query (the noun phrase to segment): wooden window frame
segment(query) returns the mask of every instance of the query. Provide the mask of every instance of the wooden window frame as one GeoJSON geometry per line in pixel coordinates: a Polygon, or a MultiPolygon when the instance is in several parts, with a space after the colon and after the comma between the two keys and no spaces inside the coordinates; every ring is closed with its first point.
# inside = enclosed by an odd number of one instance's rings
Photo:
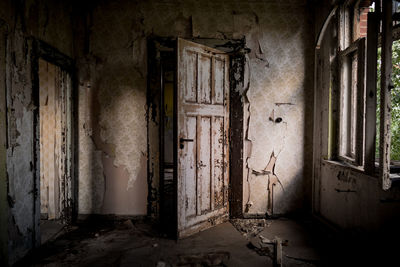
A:
{"type": "Polygon", "coordinates": [[[349,1],[340,7],[338,25],[339,32],[338,57],[339,91],[339,142],[337,145],[337,159],[354,166],[359,167],[364,165],[364,161],[365,113],[365,67],[366,59],[365,55],[366,43],[366,38],[359,38],[353,41],[354,16],[352,10],[357,6],[357,2],[349,1]],[[354,79],[352,67],[354,61],[353,56],[356,56],[357,69],[355,82],[354,79]],[[353,109],[350,101],[355,101],[355,108],[353,109]],[[355,88],[352,85],[356,82],[355,88]],[[354,100],[352,98],[355,93],[354,100]]]}
{"type": "MultiPolygon", "coordinates": [[[[382,9],[380,1],[375,1],[375,12],[368,12],[368,20],[367,37],[366,41],[361,41],[365,47],[352,43],[344,50],[340,50],[343,40],[339,44],[339,58],[352,51],[364,49],[364,62],[365,74],[359,73],[358,78],[362,80],[365,84],[365,92],[362,98],[358,98],[358,103],[362,102],[365,107],[364,114],[359,111],[363,119],[363,129],[358,121],[358,130],[362,129],[363,135],[357,138],[359,148],[360,146],[364,149],[359,151],[358,166],[361,166],[366,174],[379,177],[382,189],[386,190],[390,189],[392,183],[393,177],[390,172],[391,162],[390,158],[391,132],[390,128],[391,124],[391,89],[393,88],[392,77],[392,46],[393,40],[399,38],[393,38],[393,32],[392,1],[382,1],[382,9]],[[376,106],[380,104],[380,118],[379,141],[380,145],[379,150],[379,164],[376,165],[375,155],[376,127],[376,106]],[[381,46],[381,60],[380,99],[380,103],[377,103],[377,53],[380,42],[381,46]],[[382,23],[382,29],[380,33],[380,23],[382,23]],[[362,156],[364,156],[364,161],[362,164],[362,156]]],[[[339,40],[343,34],[340,27],[343,26],[339,13],[339,40]]],[[[348,159],[338,156],[338,160],[343,160],[349,162],[348,159]]],[[[349,8],[348,1],[341,8],[349,8]]],[[[342,66],[339,62],[339,74],[342,66]]],[[[349,163],[354,164],[354,162],[349,163]]]]}
{"type": "Polygon", "coordinates": [[[382,1],[382,28],[381,63],[381,78],[380,82],[381,86],[380,95],[380,130],[379,167],[379,174],[382,184],[382,190],[389,190],[392,182],[390,176],[390,164],[391,162],[390,157],[391,133],[390,129],[391,123],[391,89],[393,88],[392,77],[392,59],[393,27],[392,9],[393,1],[382,1]]]}

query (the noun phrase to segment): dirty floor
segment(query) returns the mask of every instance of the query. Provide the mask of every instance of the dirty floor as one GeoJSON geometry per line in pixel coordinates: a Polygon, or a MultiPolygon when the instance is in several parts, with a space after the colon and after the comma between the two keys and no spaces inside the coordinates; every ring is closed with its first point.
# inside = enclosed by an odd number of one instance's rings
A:
{"type": "Polygon", "coordinates": [[[42,220],[40,221],[41,239],[41,243],[42,245],[56,238],[62,233],[64,226],[64,225],[57,221],[53,220],[42,220]]]}
{"type": "MultiPolygon", "coordinates": [[[[258,219],[248,220],[232,220],[184,239],[177,241],[164,237],[157,232],[150,222],[141,220],[135,221],[130,220],[112,221],[93,221],[79,224],[71,228],[56,239],[48,242],[18,264],[20,266],[166,266],[273,266],[274,252],[274,246],[264,242],[273,240],[278,237],[283,242],[282,261],[282,266],[347,266],[349,253],[344,252],[349,246],[341,246],[337,238],[328,232],[320,229],[310,220],[294,220],[281,218],[273,220],[258,219]]],[[[355,253],[359,244],[351,244],[355,253]]]]}

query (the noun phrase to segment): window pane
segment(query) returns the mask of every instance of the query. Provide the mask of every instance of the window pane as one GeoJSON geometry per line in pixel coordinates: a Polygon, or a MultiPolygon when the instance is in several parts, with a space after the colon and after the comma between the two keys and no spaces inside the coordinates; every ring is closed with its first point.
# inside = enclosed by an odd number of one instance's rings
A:
{"type": "Polygon", "coordinates": [[[357,66],[358,64],[357,59],[358,55],[357,52],[354,52],[342,58],[341,87],[341,131],[340,154],[341,156],[345,156],[354,159],[356,151],[357,118],[357,66]]]}
{"type": "Polygon", "coordinates": [[[351,104],[350,109],[350,129],[351,127],[350,136],[350,147],[349,156],[353,158],[355,157],[356,145],[356,139],[357,117],[357,65],[357,53],[354,53],[351,59],[352,61],[352,67],[351,69],[352,73],[351,82],[352,80],[351,87],[350,100],[351,104]]]}

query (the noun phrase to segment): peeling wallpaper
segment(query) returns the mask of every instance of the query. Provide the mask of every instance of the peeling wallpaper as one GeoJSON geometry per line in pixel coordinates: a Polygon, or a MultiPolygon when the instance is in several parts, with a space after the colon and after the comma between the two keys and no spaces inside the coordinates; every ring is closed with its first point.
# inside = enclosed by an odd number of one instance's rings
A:
{"type": "Polygon", "coordinates": [[[253,214],[266,214],[268,205],[273,206],[273,213],[280,214],[295,212],[300,208],[304,208],[304,198],[310,195],[311,177],[311,155],[305,151],[312,151],[310,135],[312,135],[312,122],[305,118],[310,118],[313,104],[312,95],[313,64],[309,61],[313,57],[311,25],[312,21],[306,18],[310,15],[307,10],[300,8],[284,9],[276,9],[270,16],[262,16],[258,25],[259,31],[250,36],[253,40],[253,52],[249,56],[250,87],[247,93],[248,102],[245,107],[245,150],[244,191],[244,211],[253,214]],[[277,157],[274,171],[279,181],[277,185],[273,186],[273,193],[272,203],[268,203],[269,184],[271,177],[267,175],[257,175],[253,173],[264,170],[273,154],[277,157]]]}
{"type": "MultiPolygon", "coordinates": [[[[280,214],[294,211],[294,209],[302,207],[303,189],[304,180],[312,178],[304,176],[304,168],[310,168],[312,158],[308,158],[309,162],[305,161],[305,151],[311,151],[311,147],[306,146],[305,136],[312,134],[312,128],[306,119],[307,105],[312,106],[312,65],[307,59],[311,59],[313,53],[311,48],[307,46],[307,42],[311,44],[311,35],[307,27],[311,27],[311,23],[305,19],[306,15],[299,8],[288,11],[275,12],[273,16],[269,16],[260,20],[260,26],[263,30],[258,39],[260,50],[264,51],[268,63],[264,68],[265,62],[261,61],[257,55],[253,56],[250,53],[250,88],[247,94],[249,105],[248,114],[250,118],[248,125],[247,139],[251,141],[251,146],[246,146],[246,153],[249,157],[246,166],[252,170],[259,171],[265,168],[273,152],[277,157],[275,171],[282,185],[274,186],[274,213],[280,214]]],[[[267,205],[267,198],[259,197],[267,195],[268,181],[266,176],[260,175],[256,176],[246,170],[248,181],[244,183],[245,197],[244,204],[251,203],[248,213],[265,213],[267,205]],[[251,195],[246,197],[250,186],[251,195]]]]}
{"type": "Polygon", "coordinates": [[[113,151],[115,156],[114,166],[124,166],[129,174],[129,178],[126,190],[131,189],[141,171],[140,160],[141,156],[146,154],[147,145],[146,144],[146,133],[141,129],[146,129],[146,123],[144,119],[145,113],[145,107],[142,105],[135,105],[134,102],[145,102],[145,97],[144,90],[137,91],[131,90],[128,85],[136,83],[128,82],[126,86],[118,86],[111,92],[107,87],[103,87],[103,89],[99,94],[100,105],[102,108],[99,121],[101,129],[100,135],[102,140],[107,143],[115,145],[115,151],[113,151]],[[143,119],[137,119],[136,115],[142,118],[143,119]],[[133,129],[138,129],[133,131],[133,129]]]}
{"type": "MultiPolygon", "coordinates": [[[[91,42],[92,53],[99,63],[94,65],[90,58],[88,64],[92,70],[87,73],[82,72],[84,77],[90,77],[80,82],[89,86],[80,86],[79,127],[79,136],[81,151],[79,155],[79,213],[84,214],[96,213],[101,214],[140,215],[146,214],[147,196],[147,178],[146,174],[147,164],[146,160],[147,154],[146,109],[146,81],[144,77],[145,65],[136,63],[137,58],[141,58],[145,51],[133,49],[129,45],[127,37],[110,24],[106,27],[97,22],[92,30],[94,38],[91,42]],[[137,57],[128,54],[136,52],[137,57]],[[111,38],[107,42],[103,37],[111,38]],[[97,45],[105,42],[109,45],[97,45]],[[123,48],[118,46],[123,43],[123,48]]],[[[119,19],[119,14],[112,13],[101,16],[101,21],[112,19],[109,14],[119,19]]],[[[96,16],[93,21],[98,21],[96,16]]]]}
{"type": "MultiPolygon", "coordinates": [[[[139,195],[134,196],[143,201],[135,203],[121,203],[126,214],[137,215],[146,213],[147,191],[147,167],[146,90],[146,38],[151,35],[168,37],[241,38],[245,36],[247,45],[252,51],[248,56],[247,77],[250,77],[247,96],[243,96],[250,120],[245,130],[253,151],[247,145],[244,152],[251,157],[247,161],[250,170],[261,171],[267,164],[272,152],[277,156],[275,171],[285,190],[274,187],[274,212],[281,213],[291,212],[303,207],[304,192],[309,195],[311,159],[304,151],[311,151],[306,136],[312,134],[312,122],[304,120],[312,108],[312,63],[305,58],[313,59],[312,44],[313,40],[312,21],[304,1],[263,1],[256,2],[228,1],[148,1],[144,2],[122,1],[117,2],[105,1],[93,7],[89,24],[90,36],[88,47],[87,63],[93,70],[80,71],[80,84],[90,83],[93,94],[81,87],[80,91],[79,126],[81,152],[79,158],[79,213],[106,213],[104,207],[108,205],[104,197],[108,194],[111,199],[121,195],[130,196],[130,190],[137,190],[139,195]],[[106,176],[105,162],[99,157],[108,157],[115,171],[121,173],[121,177],[106,176]],[[106,185],[122,182],[120,191],[111,194],[106,185]],[[87,117],[84,110],[91,106],[84,101],[92,101],[97,108],[91,108],[95,111],[87,117]],[[276,117],[282,117],[281,123],[273,123],[268,119],[273,109],[276,117]],[[87,125],[98,123],[100,129],[94,126],[88,130],[87,125]],[[275,105],[288,102],[293,105],[275,105]],[[137,183],[144,185],[138,191],[137,183]]],[[[247,212],[254,214],[267,212],[268,180],[266,176],[250,177],[250,186],[253,190],[250,199],[253,204],[247,212]]],[[[247,168],[244,172],[244,206],[248,200],[247,168]]],[[[106,212],[115,213],[121,207],[108,207],[106,212]]],[[[151,170],[154,179],[158,179],[158,173],[151,170]]]]}

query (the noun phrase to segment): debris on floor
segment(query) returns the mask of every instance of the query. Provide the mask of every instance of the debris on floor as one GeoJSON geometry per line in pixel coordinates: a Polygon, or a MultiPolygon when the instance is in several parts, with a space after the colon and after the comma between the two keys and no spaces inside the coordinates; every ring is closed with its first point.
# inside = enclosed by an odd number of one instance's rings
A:
{"type": "Polygon", "coordinates": [[[120,224],[119,229],[122,229],[131,230],[135,228],[132,222],[133,221],[129,219],[124,221],[120,224]]]}
{"type": "Polygon", "coordinates": [[[249,239],[256,236],[267,227],[271,224],[271,222],[266,220],[267,219],[231,219],[230,221],[235,228],[244,236],[249,239]]]}
{"type": "Polygon", "coordinates": [[[175,240],[166,238],[157,230],[158,225],[151,220],[117,219],[104,221],[95,219],[79,223],[74,230],[70,231],[47,243],[21,262],[18,266],[78,266],[117,266],[121,267],[130,266],[155,266],[159,267],[192,266],[294,266],[314,267],[322,264],[320,256],[315,247],[310,245],[312,240],[306,229],[297,222],[290,220],[242,219],[220,224],[184,239],[175,240]]]}
{"type": "Polygon", "coordinates": [[[273,261],[274,266],[282,266],[282,246],[288,246],[289,241],[276,236],[272,239],[268,239],[260,234],[266,228],[270,226],[271,222],[264,219],[232,219],[231,222],[234,227],[244,236],[249,240],[247,247],[252,250],[259,254],[257,255],[270,257],[273,261]]]}
{"type": "Polygon", "coordinates": [[[67,232],[72,230],[76,228],[76,227],[64,225],[60,221],[54,220],[49,220],[45,219],[47,220],[41,220],[40,224],[41,232],[41,243],[42,245],[46,243],[56,239],[67,232]]]}
{"type": "Polygon", "coordinates": [[[220,252],[201,253],[185,255],[180,255],[178,256],[179,262],[175,265],[180,266],[227,266],[223,263],[230,259],[230,253],[226,251],[218,251],[220,252]]]}
{"type": "Polygon", "coordinates": [[[258,235],[258,236],[251,239],[250,240],[247,246],[250,249],[255,251],[258,255],[262,256],[266,256],[270,257],[273,261],[274,262],[274,266],[282,266],[282,246],[287,246],[289,241],[287,240],[282,240],[281,238],[277,237],[271,240],[261,235],[258,235]]]}
{"type": "Polygon", "coordinates": [[[254,251],[260,256],[267,256],[271,258],[273,257],[273,255],[269,246],[261,246],[251,241],[249,241],[247,245],[247,248],[254,251]]]}

